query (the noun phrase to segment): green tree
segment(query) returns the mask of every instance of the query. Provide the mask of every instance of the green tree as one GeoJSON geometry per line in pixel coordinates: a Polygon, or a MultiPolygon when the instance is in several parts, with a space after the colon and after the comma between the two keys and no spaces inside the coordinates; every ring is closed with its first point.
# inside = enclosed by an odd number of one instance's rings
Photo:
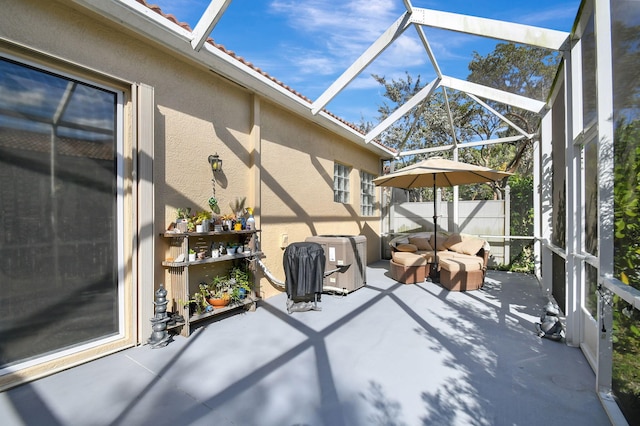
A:
{"type": "Polygon", "coordinates": [[[614,151],[614,202],[615,234],[614,245],[615,249],[614,268],[617,277],[624,282],[640,289],[640,271],[637,267],[640,263],[640,146],[640,119],[629,123],[620,120],[616,127],[614,151]]]}
{"type": "MultiPolygon", "coordinates": [[[[483,58],[475,51],[469,66],[470,73],[467,80],[490,87],[541,101],[546,100],[558,67],[560,56],[545,49],[507,43],[496,44],[496,49],[483,58]]],[[[532,170],[531,141],[526,139],[512,144],[487,145],[481,151],[482,164],[490,166],[491,158],[497,157],[508,162],[502,166],[508,171],[530,174],[532,170]]],[[[535,134],[539,128],[540,116],[535,113],[492,101],[486,101],[490,106],[529,134],[535,134]]],[[[499,119],[484,117],[490,113],[483,109],[476,109],[479,115],[476,119],[471,121],[472,125],[487,121],[493,123],[499,119]]],[[[519,134],[510,127],[506,130],[499,130],[494,134],[499,137],[504,137],[519,134]]],[[[485,132],[485,137],[493,137],[494,133],[489,135],[485,132]]]]}
{"type": "MultiPolygon", "coordinates": [[[[622,118],[617,121],[614,148],[614,206],[615,231],[614,246],[614,272],[617,278],[630,286],[640,289],[640,271],[637,267],[640,263],[640,153],[640,120],[628,122],[622,118]]],[[[636,424],[640,419],[640,316],[637,309],[629,308],[628,303],[616,296],[613,305],[614,328],[613,335],[613,370],[612,385],[626,418],[630,424],[636,424]]]]}
{"type": "MultiPolygon", "coordinates": [[[[402,151],[419,149],[428,146],[439,146],[450,144],[452,140],[452,135],[444,99],[442,92],[436,92],[433,96],[427,99],[389,127],[381,136],[383,143],[402,151]]],[[[387,100],[378,107],[379,121],[384,120],[400,106],[404,104],[423,88],[420,76],[414,81],[410,74],[405,73],[405,79],[387,81],[385,77],[373,74],[373,78],[384,87],[384,96],[387,100]]]]}
{"type": "MultiPolygon", "coordinates": [[[[533,204],[533,177],[516,174],[509,178],[509,184],[511,191],[511,197],[510,226],[510,235],[527,236],[533,236],[534,213],[533,204]]],[[[514,258],[509,260],[512,271],[532,273],[534,268],[533,244],[535,240],[515,240],[511,242],[511,251],[516,254],[514,258]]]]}

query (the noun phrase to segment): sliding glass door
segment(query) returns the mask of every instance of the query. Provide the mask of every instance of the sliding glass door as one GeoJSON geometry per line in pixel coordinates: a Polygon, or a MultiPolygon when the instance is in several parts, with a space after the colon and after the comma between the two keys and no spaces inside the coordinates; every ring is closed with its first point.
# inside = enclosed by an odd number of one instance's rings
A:
{"type": "Polygon", "coordinates": [[[0,57],[0,316],[0,371],[14,370],[17,366],[47,357],[54,357],[122,335],[122,297],[118,269],[118,191],[117,183],[119,127],[122,93],[9,59],[0,57]]]}

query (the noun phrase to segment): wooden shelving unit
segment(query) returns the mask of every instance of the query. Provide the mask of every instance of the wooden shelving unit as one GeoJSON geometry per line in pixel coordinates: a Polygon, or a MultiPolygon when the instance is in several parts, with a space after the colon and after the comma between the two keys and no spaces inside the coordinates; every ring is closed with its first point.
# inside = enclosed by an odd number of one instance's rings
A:
{"type": "Polygon", "coordinates": [[[168,293],[167,297],[169,301],[173,302],[174,309],[185,318],[185,322],[172,325],[167,328],[174,329],[181,328],[180,333],[185,336],[189,336],[192,323],[205,320],[231,310],[243,308],[249,310],[255,309],[256,303],[259,298],[256,292],[256,282],[253,283],[253,291],[240,303],[216,309],[200,314],[189,315],[189,308],[181,305],[179,301],[187,301],[189,295],[196,290],[198,283],[191,279],[195,268],[204,268],[222,262],[230,262],[243,259],[249,262],[249,268],[255,272],[255,262],[262,254],[258,249],[258,237],[259,230],[234,231],[190,232],[185,233],[166,231],[159,235],[169,243],[169,255],[162,265],[168,272],[168,281],[165,287],[168,293]],[[245,249],[239,253],[228,254],[215,257],[211,257],[210,245],[217,242],[234,243],[240,244],[245,249]],[[193,261],[188,260],[189,249],[206,250],[207,257],[193,261]],[[181,258],[186,260],[175,261],[181,258]]]}

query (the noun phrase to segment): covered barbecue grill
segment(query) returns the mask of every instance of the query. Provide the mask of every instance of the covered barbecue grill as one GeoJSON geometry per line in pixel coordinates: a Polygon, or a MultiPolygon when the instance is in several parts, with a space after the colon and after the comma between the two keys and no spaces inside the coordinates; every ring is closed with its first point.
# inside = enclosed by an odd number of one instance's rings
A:
{"type": "Polygon", "coordinates": [[[323,282],[325,267],[325,254],[321,245],[314,242],[297,242],[289,245],[284,252],[283,263],[285,274],[285,288],[288,296],[287,307],[289,313],[296,311],[318,310],[322,309],[316,305],[320,300],[323,289],[323,282]]]}

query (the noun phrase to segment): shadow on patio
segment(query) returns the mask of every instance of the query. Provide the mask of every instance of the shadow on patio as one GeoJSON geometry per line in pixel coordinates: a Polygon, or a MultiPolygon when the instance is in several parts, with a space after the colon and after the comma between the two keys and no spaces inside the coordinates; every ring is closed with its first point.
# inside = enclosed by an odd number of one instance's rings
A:
{"type": "Polygon", "coordinates": [[[198,329],[188,340],[180,337],[163,349],[133,348],[11,390],[0,395],[0,416],[4,424],[123,425],[400,425],[510,425],[569,424],[596,425],[610,424],[594,390],[594,375],[579,349],[537,337],[534,326],[546,301],[533,277],[490,270],[483,290],[455,294],[429,282],[418,285],[400,285],[387,276],[388,262],[383,261],[367,267],[367,286],[346,296],[322,295],[322,310],[287,314],[284,294],[262,301],[256,311],[232,316],[198,329]]]}

